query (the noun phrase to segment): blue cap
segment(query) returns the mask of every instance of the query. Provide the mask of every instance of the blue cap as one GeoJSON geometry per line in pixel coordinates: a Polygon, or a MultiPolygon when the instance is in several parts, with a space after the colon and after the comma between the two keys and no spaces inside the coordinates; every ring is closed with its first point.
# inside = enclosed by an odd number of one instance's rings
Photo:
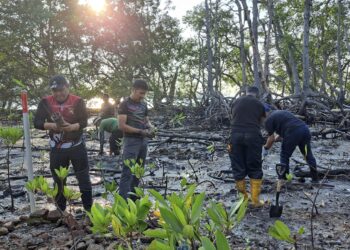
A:
{"type": "Polygon", "coordinates": [[[49,84],[49,85],[51,89],[61,89],[66,86],[68,86],[68,83],[65,77],[61,75],[58,75],[54,76],[50,79],[49,84]]]}

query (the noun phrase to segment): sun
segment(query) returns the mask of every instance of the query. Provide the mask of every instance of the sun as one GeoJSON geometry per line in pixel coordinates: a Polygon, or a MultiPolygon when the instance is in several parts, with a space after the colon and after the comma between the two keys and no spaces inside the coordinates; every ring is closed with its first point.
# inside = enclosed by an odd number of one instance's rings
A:
{"type": "Polygon", "coordinates": [[[79,4],[86,4],[93,10],[97,13],[98,13],[102,12],[105,9],[106,5],[106,4],[105,0],[79,0],[79,4]]]}

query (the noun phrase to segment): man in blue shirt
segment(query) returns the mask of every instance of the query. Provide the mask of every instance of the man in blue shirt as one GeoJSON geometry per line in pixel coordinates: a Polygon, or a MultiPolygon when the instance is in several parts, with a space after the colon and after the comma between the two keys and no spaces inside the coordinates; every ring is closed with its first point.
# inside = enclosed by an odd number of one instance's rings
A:
{"type": "Polygon", "coordinates": [[[274,133],[278,134],[279,136],[283,138],[280,156],[280,163],[285,165],[287,169],[287,173],[289,173],[289,159],[292,155],[296,147],[298,146],[300,151],[305,158],[310,168],[310,172],[313,183],[318,183],[318,179],[317,166],[316,161],[312,153],[310,142],[311,142],[311,134],[307,125],[301,120],[296,117],[291,113],[287,111],[283,110],[279,110],[270,112],[270,113],[265,122],[265,128],[269,135],[266,143],[263,148],[263,155],[267,155],[269,150],[277,138],[275,137],[274,133]]]}

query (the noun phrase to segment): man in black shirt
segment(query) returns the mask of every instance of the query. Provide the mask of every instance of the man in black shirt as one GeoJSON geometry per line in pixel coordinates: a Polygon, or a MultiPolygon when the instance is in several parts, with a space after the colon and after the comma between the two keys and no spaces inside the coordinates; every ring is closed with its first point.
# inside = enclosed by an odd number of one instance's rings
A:
{"type": "Polygon", "coordinates": [[[58,187],[58,194],[55,198],[58,206],[61,211],[66,210],[66,200],[63,194],[63,188],[60,180],[54,171],[62,167],[68,167],[71,161],[78,182],[84,208],[86,211],[90,211],[92,204],[92,188],[89,173],[89,169],[87,153],[83,139],[83,130],[87,125],[87,112],[84,101],[79,97],[69,93],[68,83],[63,76],[58,75],[51,78],[50,83],[50,87],[52,91],[52,95],[43,98],[39,104],[37,111],[34,118],[34,128],[42,130],[49,130],[51,151],[50,152],[50,169],[54,180],[58,187]]]}
{"type": "Polygon", "coordinates": [[[115,116],[115,106],[109,102],[109,98],[110,98],[108,94],[106,93],[104,94],[103,95],[103,102],[101,106],[100,115],[101,118],[103,119],[110,118],[115,116]]]}
{"type": "Polygon", "coordinates": [[[298,146],[300,151],[305,158],[310,168],[310,173],[312,178],[312,182],[318,183],[318,177],[316,165],[316,161],[312,153],[310,142],[311,140],[311,135],[309,129],[305,123],[301,120],[296,117],[291,113],[287,111],[283,110],[279,110],[271,112],[265,122],[265,128],[269,135],[268,139],[264,147],[265,155],[273,144],[276,139],[273,133],[277,134],[283,138],[280,156],[280,163],[285,165],[287,169],[287,173],[289,173],[289,159],[293,153],[296,147],[298,146]]]}
{"type": "Polygon", "coordinates": [[[231,142],[229,155],[231,160],[231,165],[236,183],[237,190],[247,198],[246,183],[245,179],[247,175],[250,179],[251,191],[251,198],[253,206],[258,207],[262,205],[259,199],[261,188],[263,174],[261,157],[263,141],[260,129],[262,120],[265,116],[265,112],[264,105],[257,99],[259,92],[258,88],[254,87],[249,87],[247,91],[247,95],[239,98],[235,102],[231,110],[232,120],[231,142]]]}
{"type": "MultiPolygon", "coordinates": [[[[149,121],[147,104],[143,100],[148,90],[148,84],[143,80],[135,80],[132,87],[132,94],[122,102],[119,107],[118,114],[119,128],[124,132],[123,147],[123,161],[135,159],[140,164],[144,165],[147,153],[148,138],[153,137],[153,127],[149,121]]],[[[119,187],[119,192],[122,197],[126,199],[129,197],[129,192],[135,192],[133,188],[138,187],[139,181],[131,172],[129,167],[124,164],[119,187]]],[[[133,196],[131,198],[136,199],[133,196]]]]}

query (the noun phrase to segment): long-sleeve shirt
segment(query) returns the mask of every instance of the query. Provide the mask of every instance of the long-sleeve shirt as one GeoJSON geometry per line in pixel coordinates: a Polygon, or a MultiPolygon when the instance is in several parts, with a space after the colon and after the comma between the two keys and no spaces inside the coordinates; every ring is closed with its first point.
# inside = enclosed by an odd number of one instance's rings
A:
{"type": "Polygon", "coordinates": [[[79,123],[80,127],[78,131],[56,133],[50,129],[49,133],[51,141],[53,141],[55,145],[50,142],[51,146],[57,146],[57,144],[68,142],[73,142],[73,144],[81,141],[83,130],[87,125],[87,120],[88,116],[86,108],[85,103],[80,97],[73,95],[69,94],[68,98],[62,104],[56,101],[53,96],[48,96],[42,99],[39,104],[37,111],[34,118],[34,127],[41,130],[45,130],[44,125],[45,122],[54,122],[52,118],[53,113],[60,113],[64,120],[70,124],[79,123]]]}

